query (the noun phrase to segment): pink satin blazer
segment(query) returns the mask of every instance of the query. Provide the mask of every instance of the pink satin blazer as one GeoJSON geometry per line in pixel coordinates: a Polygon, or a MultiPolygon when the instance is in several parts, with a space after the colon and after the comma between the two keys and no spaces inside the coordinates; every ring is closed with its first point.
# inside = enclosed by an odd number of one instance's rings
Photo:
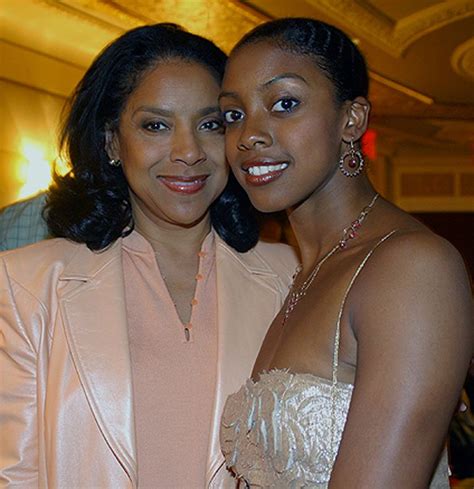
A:
{"type": "MultiPolygon", "coordinates": [[[[84,246],[61,239],[53,239],[0,255],[0,487],[83,488],[138,488],[130,362],[120,240],[102,253],[91,252],[84,246]]],[[[282,305],[296,264],[294,253],[287,246],[261,243],[245,254],[237,253],[218,238],[216,244],[219,337],[218,346],[218,368],[214,416],[208,452],[207,488],[235,487],[235,482],[226,471],[218,440],[220,416],[226,396],[237,390],[249,375],[267,328],[282,305]]]]}

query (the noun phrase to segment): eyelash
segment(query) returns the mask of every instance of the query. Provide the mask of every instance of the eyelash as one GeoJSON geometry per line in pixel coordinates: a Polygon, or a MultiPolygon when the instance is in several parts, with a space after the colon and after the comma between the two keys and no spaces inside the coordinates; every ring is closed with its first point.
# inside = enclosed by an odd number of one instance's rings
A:
{"type": "Polygon", "coordinates": [[[237,122],[243,118],[243,114],[239,111],[235,110],[228,110],[223,112],[223,118],[226,125],[230,125],[236,122],[237,122]],[[236,115],[235,114],[239,115],[239,119],[229,119],[232,115],[236,115]]]}
{"type": "MultiPolygon", "coordinates": [[[[153,133],[165,131],[171,129],[166,124],[160,121],[153,121],[144,123],[142,127],[146,130],[150,132],[155,132],[153,133]]],[[[199,125],[199,129],[203,129],[203,130],[212,132],[214,131],[218,131],[223,128],[223,122],[218,119],[214,119],[206,121],[199,125]]]]}
{"type": "Polygon", "coordinates": [[[294,98],[290,97],[285,97],[280,99],[276,102],[276,103],[272,105],[271,110],[274,112],[286,112],[288,113],[293,111],[300,103],[300,101],[294,98]],[[279,104],[283,104],[286,102],[291,103],[291,106],[286,108],[282,107],[282,110],[275,110],[275,107],[279,104]]]}
{"type": "MultiPolygon", "coordinates": [[[[280,99],[272,105],[271,110],[272,112],[283,113],[289,113],[293,111],[297,107],[300,105],[300,101],[294,98],[290,97],[285,97],[280,99]],[[282,110],[275,110],[275,108],[278,104],[282,104],[286,102],[291,103],[291,106],[286,108],[282,107],[282,110]]],[[[244,117],[243,113],[237,110],[233,109],[234,110],[223,111],[223,117],[226,125],[230,125],[235,123],[239,121],[244,117]],[[236,115],[238,115],[237,119],[231,118],[236,115]]]]}
{"type": "Polygon", "coordinates": [[[151,121],[153,122],[148,122],[144,123],[142,127],[146,130],[150,132],[159,132],[164,131],[170,129],[167,125],[160,121],[151,121]]]}
{"type": "Polygon", "coordinates": [[[218,131],[222,129],[223,127],[223,121],[219,119],[212,119],[214,120],[209,120],[202,123],[199,127],[200,128],[202,128],[208,131],[218,131]],[[212,124],[215,126],[212,128],[205,128],[204,126],[212,124]]]}

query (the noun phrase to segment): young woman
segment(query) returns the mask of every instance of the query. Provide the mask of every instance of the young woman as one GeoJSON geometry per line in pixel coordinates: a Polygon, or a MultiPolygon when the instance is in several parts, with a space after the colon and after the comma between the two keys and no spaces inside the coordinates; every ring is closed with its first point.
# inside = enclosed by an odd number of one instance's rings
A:
{"type": "Polygon", "coordinates": [[[473,351],[472,301],[463,261],[451,245],[375,193],[366,175],[359,141],[366,129],[369,113],[367,69],[363,57],[347,36],[334,27],[315,20],[294,18],[273,21],[256,28],[239,42],[229,58],[219,102],[226,122],[226,154],[235,175],[258,210],[270,212],[286,209],[301,251],[302,264],[285,305],[268,332],[256,362],[252,379],[227,401],[221,428],[221,444],[230,468],[251,487],[291,488],[380,489],[448,488],[448,471],[443,449],[444,440],[473,351]]]}
{"type": "Polygon", "coordinates": [[[296,263],[288,247],[259,243],[249,201],[229,176],[224,156],[224,131],[217,100],[226,57],[213,43],[166,23],[131,30],[107,47],[94,62],[75,91],[61,138],[73,168],[65,178],[58,178],[48,197],[47,217],[51,232],[59,238],[0,255],[0,379],[0,478],[2,487],[95,488],[166,487],[225,487],[233,482],[225,470],[217,436],[223,400],[248,377],[265,333],[287,294],[296,263]]]}

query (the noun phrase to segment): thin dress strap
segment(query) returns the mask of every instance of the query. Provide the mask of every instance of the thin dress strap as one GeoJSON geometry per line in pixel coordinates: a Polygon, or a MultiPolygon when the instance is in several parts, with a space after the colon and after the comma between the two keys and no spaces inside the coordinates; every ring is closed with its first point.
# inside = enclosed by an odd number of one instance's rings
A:
{"type": "Polygon", "coordinates": [[[398,231],[396,228],[381,238],[367,254],[356,270],[345,292],[340,308],[337,320],[336,327],[333,349],[332,379],[332,385],[337,384],[338,380],[337,376],[338,372],[340,341],[340,324],[346,301],[353,284],[367,262],[375,250],[384,242],[398,231]]]}
{"type": "Polygon", "coordinates": [[[373,253],[380,245],[398,231],[396,228],[381,238],[367,254],[356,270],[345,292],[340,308],[337,320],[336,327],[333,349],[332,381],[331,390],[331,431],[330,435],[331,445],[330,443],[333,463],[335,459],[338,451],[338,445],[336,442],[335,434],[336,412],[336,396],[337,398],[336,388],[338,380],[337,376],[338,372],[340,340],[340,324],[346,300],[354,282],[373,253]]]}

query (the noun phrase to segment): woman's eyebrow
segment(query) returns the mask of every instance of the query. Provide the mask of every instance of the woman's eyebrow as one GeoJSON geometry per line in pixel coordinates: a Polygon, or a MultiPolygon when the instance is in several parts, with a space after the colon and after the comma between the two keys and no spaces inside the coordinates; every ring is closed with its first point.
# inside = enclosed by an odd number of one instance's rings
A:
{"type": "MultiPolygon", "coordinates": [[[[172,117],[174,113],[171,111],[161,108],[153,106],[139,106],[133,113],[134,115],[139,112],[147,112],[156,115],[164,117],[172,117]]],[[[198,111],[198,116],[205,116],[209,114],[220,112],[220,108],[216,105],[214,106],[210,106],[204,107],[198,111]]]]}
{"type": "MultiPolygon", "coordinates": [[[[269,80],[265,82],[261,85],[262,88],[266,88],[279,81],[287,79],[292,79],[299,80],[303,82],[307,85],[309,85],[304,77],[295,73],[289,72],[285,73],[279,74],[273,77],[269,80]]],[[[233,98],[238,98],[238,94],[236,92],[224,91],[219,94],[218,98],[219,102],[222,98],[228,97],[233,98]]]]}
{"type": "Polygon", "coordinates": [[[276,82],[287,79],[296,79],[302,81],[307,85],[308,85],[308,83],[304,77],[298,74],[290,72],[286,73],[284,73],[277,75],[273,77],[269,80],[265,82],[262,86],[265,88],[271,85],[276,82]]]}
{"type": "Polygon", "coordinates": [[[211,106],[205,107],[199,110],[199,112],[198,112],[201,117],[204,116],[215,113],[220,113],[220,109],[217,104],[216,106],[211,106]]]}
{"type": "Polygon", "coordinates": [[[221,99],[226,97],[237,98],[238,98],[238,94],[235,92],[228,92],[223,91],[225,92],[221,92],[218,97],[218,99],[219,103],[221,99]]]}
{"type": "Polygon", "coordinates": [[[170,117],[172,116],[172,112],[168,110],[160,108],[153,106],[148,106],[144,105],[139,107],[135,110],[134,109],[133,115],[137,114],[139,112],[147,112],[160,116],[166,117],[170,117]]]}

